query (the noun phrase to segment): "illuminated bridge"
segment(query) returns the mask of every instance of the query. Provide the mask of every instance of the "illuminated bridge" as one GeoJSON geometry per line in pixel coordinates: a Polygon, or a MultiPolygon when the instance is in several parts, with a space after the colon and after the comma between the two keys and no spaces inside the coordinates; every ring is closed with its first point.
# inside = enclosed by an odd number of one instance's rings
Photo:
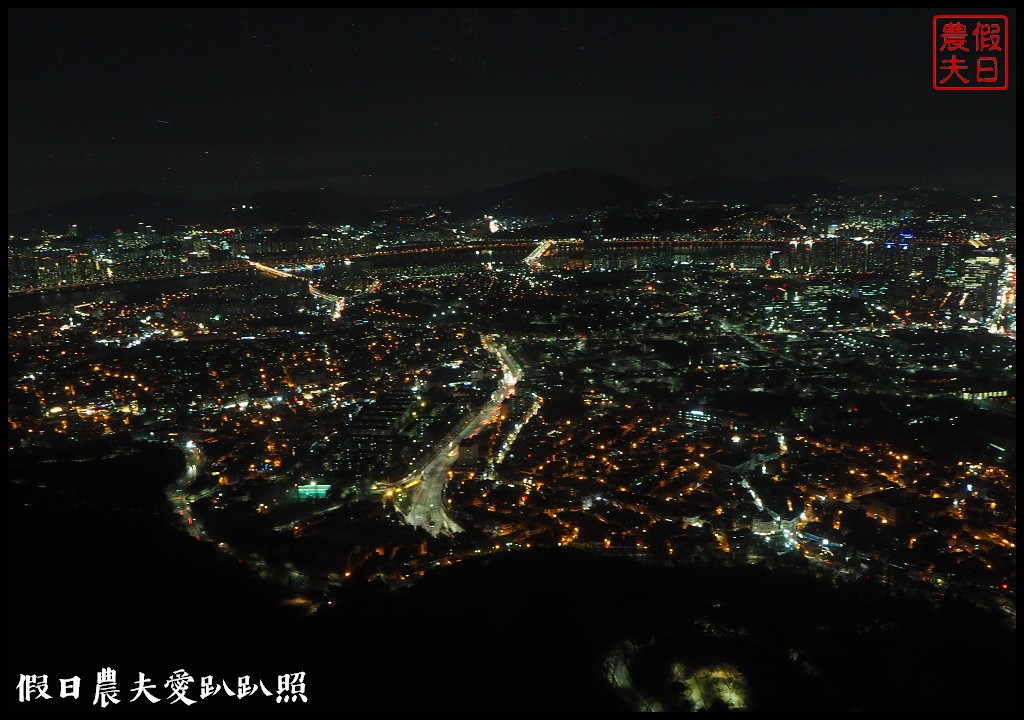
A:
{"type": "Polygon", "coordinates": [[[547,239],[540,242],[537,246],[524,260],[526,264],[534,266],[539,266],[540,258],[552,248],[559,241],[551,239],[547,239]]]}
{"type": "MultiPolygon", "coordinates": [[[[334,308],[333,318],[337,319],[345,309],[345,298],[319,290],[313,281],[308,281],[307,287],[310,294],[314,297],[325,300],[334,304],[334,308]]],[[[278,277],[297,279],[304,279],[288,271],[276,268],[254,261],[249,262],[256,269],[278,277]]],[[[369,291],[379,288],[379,281],[378,281],[369,291]]]]}

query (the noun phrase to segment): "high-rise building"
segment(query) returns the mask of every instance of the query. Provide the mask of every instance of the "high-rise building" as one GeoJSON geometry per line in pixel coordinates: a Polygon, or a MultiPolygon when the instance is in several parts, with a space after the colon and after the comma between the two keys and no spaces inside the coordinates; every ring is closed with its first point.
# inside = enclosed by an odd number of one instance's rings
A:
{"type": "Polygon", "coordinates": [[[57,287],[60,283],[59,266],[55,258],[49,255],[45,255],[37,258],[36,275],[36,282],[38,287],[57,287]]]}
{"type": "Polygon", "coordinates": [[[963,305],[964,310],[973,313],[985,314],[992,310],[996,304],[1001,259],[999,256],[984,255],[967,258],[964,262],[963,285],[965,294],[963,305]]]}
{"type": "Polygon", "coordinates": [[[922,259],[922,276],[925,281],[932,281],[938,278],[939,260],[938,255],[932,254],[927,254],[922,259]]]}

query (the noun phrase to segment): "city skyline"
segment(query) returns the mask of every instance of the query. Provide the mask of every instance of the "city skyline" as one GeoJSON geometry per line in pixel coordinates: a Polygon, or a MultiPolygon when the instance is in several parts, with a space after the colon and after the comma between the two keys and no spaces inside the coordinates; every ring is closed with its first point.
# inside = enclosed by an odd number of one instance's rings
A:
{"type": "MultiPolygon", "coordinates": [[[[176,661],[204,679],[302,671],[315,707],[372,707],[384,684],[395,707],[416,707],[425,687],[447,681],[455,707],[492,707],[499,697],[525,709],[603,705],[631,709],[935,707],[936,678],[955,673],[969,689],[961,707],[1007,704],[999,667],[965,671],[947,658],[965,648],[1007,659],[1015,593],[1015,237],[982,231],[1013,222],[1000,204],[968,220],[896,197],[864,204],[820,199],[768,216],[741,204],[672,239],[607,237],[598,219],[584,235],[531,240],[479,222],[458,226],[422,208],[416,229],[378,221],[365,228],[307,225],[301,234],[261,228],[158,231],[142,226],[69,254],[44,237],[8,277],[42,285],[9,297],[9,458],[15,543],[20,578],[19,617],[116,612],[115,625],[152,623],[163,614],[188,613],[191,643],[205,649],[187,657],[161,632],[144,648],[129,634],[105,655],[123,673],[176,661]],[[403,651],[429,666],[392,688],[390,647],[403,645],[404,619],[419,612],[445,634],[403,651]],[[850,677],[873,671],[876,646],[894,667],[867,695],[850,677]],[[55,562],[78,599],[68,605],[49,574],[55,562]],[[242,651],[252,627],[262,628],[257,666],[242,651]],[[906,237],[915,217],[947,242],[906,237]],[[747,582],[780,598],[768,614],[747,582]],[[930,630],[935,621],[954,628],[955,648],[930,630]],[[502,582],[514,585],[470,603],[460,602],[502,582]],[[821,239],[809,225],[840,216],[821,239]],[[353,629],[352,615],[388,620],[353,629]],[[98,270],[122,280],[87,281],[98,270]],[[505,698],[522,681],[529,692],[505,698]],[[532,608],[522,629],[520,604],[532,608]]],[[[87,648],[55,638],[46,647],[67,647],[59,662],[16,633],[13,663],[61,675],[89,670],[87,648]]],[[[219,707],[232,701],[197,694],[190,699],[219,707]]],[[[558,231],[541,220],[521,232],[558,231]]]]}

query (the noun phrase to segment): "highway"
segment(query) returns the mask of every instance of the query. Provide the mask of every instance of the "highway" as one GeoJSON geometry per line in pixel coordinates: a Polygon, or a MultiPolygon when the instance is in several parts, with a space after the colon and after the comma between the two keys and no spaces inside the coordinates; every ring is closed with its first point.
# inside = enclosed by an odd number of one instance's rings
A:
{"type": "Polygon", "coordinates": [[[206,495],[194,495],[189,492],[191,486],[197,477],[202,466],[201,452],[194,442],[190,440],[181,447],[186,457],[186,470],[178,479],[167,488],[167,497],[172,507],[181,518],[182,523],[188,534],[199,540],[208,538],[205,530],[191,512],[191,502],[206,495]]]}
{"type": "Polygon", "coordinates": [[[994,333],[1005,333],[1015,337],[1016,329],[1015,315],[1016,305],[1016,288],[1015,257],[1007,255],[1005,259],[1004,267],[1000,275],[997,291],[996,302],[988,324],[988,329],[994,333]]]}
{"type": "Polygon", "coordinates": [[[483,346],[496,357],[502,369],[502,377],[497,388],[482,409],[445,437],[434,454],[429,456],[424,464],[404,479],[401,486],[410,490],[407,511],[399,510],[407,524],[425,529],[435,537],[443,532],[450,535],[463,530],[447,513],[444,494],[449,478],[449,470],[457,458],[459,443],[482,430],[499,415],[501,403],[511,395],[516,385],[522,377],[522,370],[506,349],[494,337],[486,336],[482,338],[483,346]]]}

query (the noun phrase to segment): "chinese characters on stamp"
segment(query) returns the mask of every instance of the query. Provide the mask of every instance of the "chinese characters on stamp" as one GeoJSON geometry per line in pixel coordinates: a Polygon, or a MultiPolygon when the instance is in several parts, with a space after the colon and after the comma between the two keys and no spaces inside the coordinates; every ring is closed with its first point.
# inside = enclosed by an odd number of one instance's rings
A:
{"type": "Polygon", "coordinates": [[[1008,86],[1008,17],[1003,15],[936,15],[933,19],[933,89],[938,90],[1006,90],[1008,86]]]}

